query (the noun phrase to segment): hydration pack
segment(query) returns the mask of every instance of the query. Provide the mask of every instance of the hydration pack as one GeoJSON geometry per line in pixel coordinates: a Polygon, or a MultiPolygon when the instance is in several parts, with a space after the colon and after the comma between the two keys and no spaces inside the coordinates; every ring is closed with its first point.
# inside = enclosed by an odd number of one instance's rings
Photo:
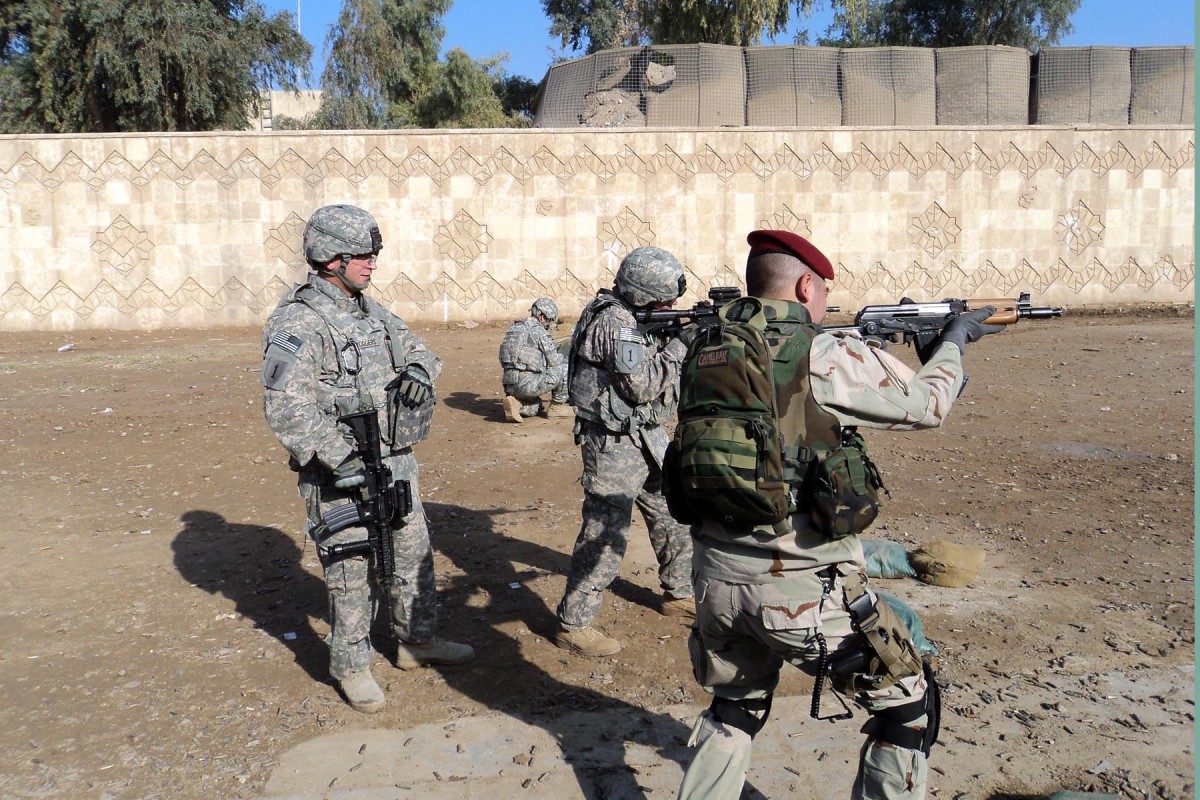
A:
{"type": "Polygon", "coordinates": [[[813,337],[821,330],[805,321],[773,320],[774,310],[753,297],[743,297],[721,309],[718,321],[701,329],[690,345],[682,367],[678,423],[664,463],[665,487],[669,509],[677,520],[688,525],[706,518],[741,526],[773,526],[780,536],[791,531],[789,515],[807,511],[815,529],[833,540],[865,530],[878,515],[882,482],[866,451],[865,442],[853,427],[841,427],[834,416],[815,404],[808,379],[808,357],[813,337]],[[786,420],[780,418],[780,387],[788,396],[791,410],[786,420]]]}

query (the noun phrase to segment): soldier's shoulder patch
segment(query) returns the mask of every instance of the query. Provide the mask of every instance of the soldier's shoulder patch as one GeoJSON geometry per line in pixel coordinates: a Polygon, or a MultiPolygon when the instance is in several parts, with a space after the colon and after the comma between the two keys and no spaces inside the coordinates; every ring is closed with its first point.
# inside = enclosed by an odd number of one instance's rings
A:
{"type": "Polygon", "coordinates": [[[645,357],[645,343],[641,333],[637,328],[629,327],[620,327],[618,334],[615,358],[617,371],[622,374],[629,374],[636,370],[645,357]]]}
{"type": "Polygon", "coordinates": [[[265,351],[261,382],[265,388],[278,390],[284,386],[291,371],[297,362],[299,354],[305,344],[300,337],[280,330],[271,336],[265,351]]]}

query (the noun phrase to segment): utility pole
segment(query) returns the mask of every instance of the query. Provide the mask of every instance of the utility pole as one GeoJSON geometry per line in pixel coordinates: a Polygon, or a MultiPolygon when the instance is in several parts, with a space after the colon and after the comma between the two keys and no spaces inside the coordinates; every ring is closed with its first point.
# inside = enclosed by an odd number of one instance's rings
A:
{"type": "Polygon", "coordinates": [[[296,23],[297,33],[301,33],[301,0],[297,0],[297,6],[296,23]]]}

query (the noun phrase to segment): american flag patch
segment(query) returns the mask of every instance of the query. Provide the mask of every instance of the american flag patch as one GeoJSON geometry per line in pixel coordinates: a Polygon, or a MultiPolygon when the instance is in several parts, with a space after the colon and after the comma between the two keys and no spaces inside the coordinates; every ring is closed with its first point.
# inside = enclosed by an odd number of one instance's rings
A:
{"type": "Polygon", "coordinates": [[[622,327],[619,331],[619,341],[643,343],[643,337],[641,333],[637,328],[627,327],[622,327]]]}
{"type": "Polygon", "coordinates": [[[303,344],[303,340],[296,336],[285,332],[280,331],[276,333],[271,337],[269,347],[277,347],[293,355],[297,355],[303,344]]]}

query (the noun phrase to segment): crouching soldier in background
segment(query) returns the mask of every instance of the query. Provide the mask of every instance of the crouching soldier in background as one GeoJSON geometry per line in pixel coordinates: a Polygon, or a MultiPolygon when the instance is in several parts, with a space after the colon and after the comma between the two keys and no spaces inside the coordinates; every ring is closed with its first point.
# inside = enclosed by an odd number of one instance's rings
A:
{"type": "Polygon", "coordinates": [[[528,318],[514,322],[505,335],[499,350],[499,360],[503,371],[502,382],[505,395],[503,405],[505,419],[510,422],[520,423],[523,417],[539,415],[549,418],[569,418],[574,415],[568,404],[567,375],[567,362],[548,331],[557,326],[559,315],[557,304],[550,297],[540,297],[531,305],[528,318]],[[545,405],[541,395],[551,394],[549,407],[545,405]]]}
{"type": "Polygon", "coordinates": [[[391,610],[389,626],[399,641],[396,666],[405,670],[427,664],[460,664],[474,659],[472,647],[435,638],[438,614],[431,543],[418,490],[418,466],[411,446],[427,434],[434,401],[433,383],[442,370],[442,362],[400,319],[363,293],[370,284],[383,241],[373,215],[355,206],[337,205],[316,209],[304,229],[303,248],[311,273],[283,297],[264,327],[264,411],[268,424],[288,453],[306,506],[309,532],[316,540],[328,590],[330,673],[353,708],[369,714],[383,707],[386,698],[369,669],[373,651],[369,636],[373,615],[369,569],[392,574],[384,605],[391,610]],[[343,416],[377,409],[382,461],[395,483],[407,482],[410,510],[381,526],[391,534],[392,570],[381,570],[362,549],[340,555],[339,547],[369,539],[361,522],[325,535],[335,527],[326,524],[330,511],[343,514],[360,500],[368,480],[367,467],[343,416]]]}

